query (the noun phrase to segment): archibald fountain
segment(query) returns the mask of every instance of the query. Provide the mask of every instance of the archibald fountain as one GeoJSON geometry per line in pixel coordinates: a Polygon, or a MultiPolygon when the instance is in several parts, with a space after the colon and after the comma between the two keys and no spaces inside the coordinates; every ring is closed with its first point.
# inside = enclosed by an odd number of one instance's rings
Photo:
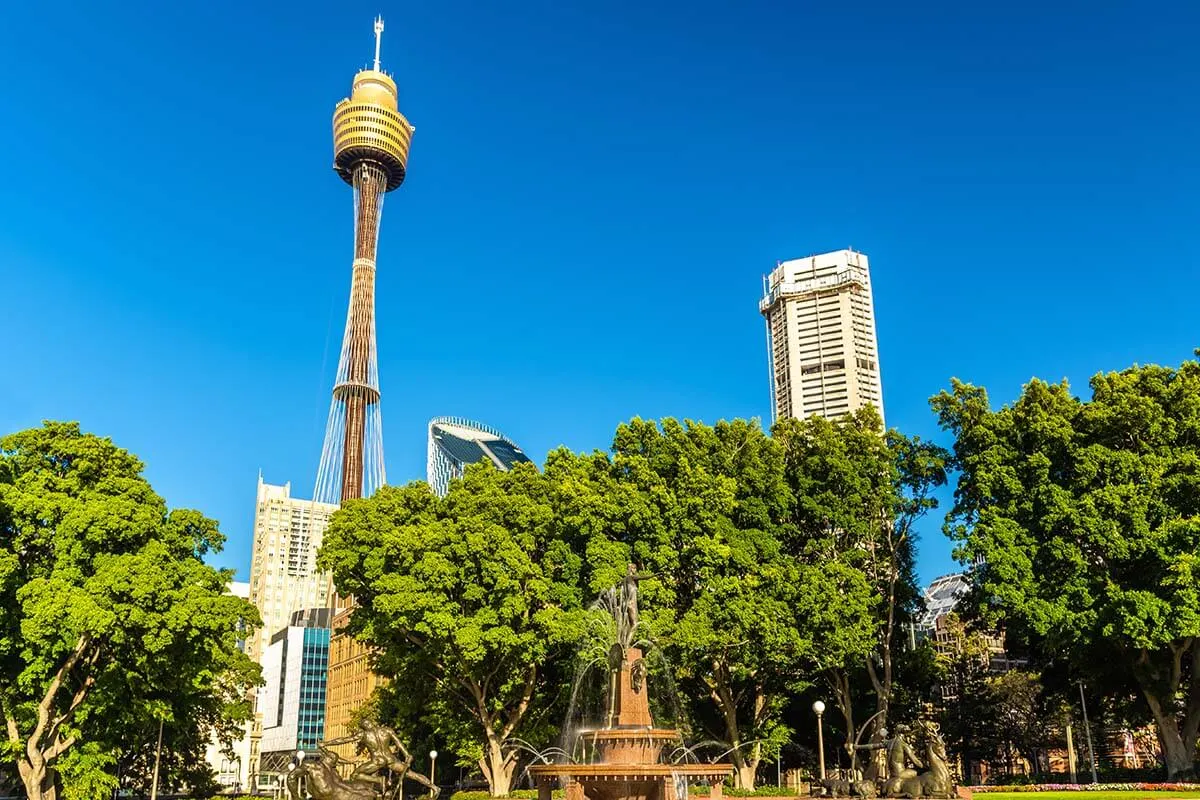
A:
{"type": "Polygon", "coordinates": [[[595,756],[590,763],[549,764],[533,766],[530,770],[538,789],[538,800],[549,800],[556,784],[564,784],[567,800],[686,800],[690,781],[709,785],[709,797],[718,800],[722,797],[722,783],[732,770],[732,764],[665,764],[661,757],[665,745],[680,741],[680,732],[673,729],[656,727],[650,711],[647,690],[647,669],[642,650],[635,645],[638,622],[638,582],[641,578],[631,564],[620,586],[609,590],[601,604],[610,610],[616,623],[617,641],[611,647],[608,660],[609,674],[605,725],[585,734],[595,756]]]}

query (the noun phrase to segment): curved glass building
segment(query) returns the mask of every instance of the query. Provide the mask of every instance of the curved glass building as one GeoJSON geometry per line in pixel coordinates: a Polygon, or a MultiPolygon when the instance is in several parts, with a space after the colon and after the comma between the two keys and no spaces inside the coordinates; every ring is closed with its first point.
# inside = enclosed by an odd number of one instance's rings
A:
{"type": "Polygon", "coordinates": [[[456,417],[437,417],[430,421],[428,431],[427,468],[427,481],[437,495],[446,496],[451,479],[462,476],[465,465],[487,461],[502,470],[508,470],[516,463],[531,461],[519,447],[497,430],[478,422],[456,417]]]}

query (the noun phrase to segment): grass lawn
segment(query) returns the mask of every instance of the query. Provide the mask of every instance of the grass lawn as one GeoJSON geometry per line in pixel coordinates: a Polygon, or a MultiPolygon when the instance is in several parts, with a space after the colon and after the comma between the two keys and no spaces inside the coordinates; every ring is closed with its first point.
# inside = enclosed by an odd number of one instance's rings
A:
{"type": "Polygon", "coordinates": [[[976,800],[1144,800],[1200,800],[1200,790],[1180,791],[1156,791],[1128,790],[1126,791],[1055,791],[1033,792],[989,792],[977,794],[976,800]]]}

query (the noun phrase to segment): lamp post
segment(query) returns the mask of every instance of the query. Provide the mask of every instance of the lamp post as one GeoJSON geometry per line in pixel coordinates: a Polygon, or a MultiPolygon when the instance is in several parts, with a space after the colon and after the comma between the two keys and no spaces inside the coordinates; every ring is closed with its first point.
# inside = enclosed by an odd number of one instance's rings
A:
{"type": "Polygon", "coordinates": [[[825,758],[823,740],[823,733],[822,716],[826,707],[824,702],[820,700],[816,700],[812,705],[812,709],[817,717],[818,748],[819,760],[819,778],[824,781],[826,777],[825,758]]]}
{"type": "Polygon", "coordinates": [[[157,744],[156,746],[150,800],[156,800],[158,789],[160,763],[162,747],[163,729],[163,719],[160,718],[160,723],[158,729],[157,744]]]}
{"type": "MultiPolygon", "coordinates": [[[[303,749],[298,749],[296,752],[296,769],[300,769],[302,767],[306,754],[303,749]]],[[[307,788],[302,774],[301,773],[297,782],[300,789],[301,798],[305,796],[307,788]]]]}
{"type": "Polygon", "coordinates": [[[1083,682],[1081,680],[1079,684],[1082,712],[1088,750],[1089,761],[1091,770],[1092,782],[1094,784],[1098,783],[1097,769],[1086,705],[1083,682]]]}
{"type": "Polygon", "coordinates": [[[429,755],[431,760],[430,777],[430,782],[436,788],[435,768],[436,770],[436,760],[438,756],[438,750],[430,750],[429,755]]]}

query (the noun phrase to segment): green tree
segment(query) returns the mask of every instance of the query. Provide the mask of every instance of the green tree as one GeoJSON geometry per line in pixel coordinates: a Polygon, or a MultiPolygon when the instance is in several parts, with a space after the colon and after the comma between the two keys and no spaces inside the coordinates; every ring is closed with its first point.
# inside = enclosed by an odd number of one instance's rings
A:
{"type": "Polygon", "coordinates": [[[591,524],[587,551],[610,554],[608,581],[620,562],[634,560],[655,576],[648,582],[647,633],[666,648],[695,720],[729,748],[738,788],[751,788],[759,762],[776,754],[792,733],[782,717],[789,697],[808,686],[815,666],[834,647],[871,638],[870,592],[860,572],[800,561],[785,552],[794,499],[784,478],[782,449],[754,422],[739,420],[708,425],[666,419],[658,423],[634,419],[616,430],[609,476],[620,488],[606,484],[628,523],[619,529],[591,524]]]}
{"type": "Polygon", "coordinates": [[[552,663],[569,661],[580,629],[580,557],[559,534],[547,479],[528,463],[505,473],[485,465],[471,466],[444,498],[435,497],[424,482],[382,489],[370,498],[348,502],[332,519],[319,556],[320,567],[331,571],[339,593],[356,598],[350,631],[377,650],[376,670],[399,686],[422,686],[425,719],[455,754],[478,763],[495,797],[509,794],[518,753],[514,739],[549,740],[564,687],[552,663]]]}
{"type": "Polygon", "coordinates": [[[937,656],[939,679],[939,696],[937,704],[942,731],[949,750],[961,760],[962,777],[969,781],[974,773],[972,766],[980,762],[993,760],[998,752],[994,728],[995,712],[989,697],[990,649],[987,637],[967,624],[953,612],[940,619],[941,634],[944,639],[937,656]]]}
{"type": "Polygon", "coordinates": [[[1013,669],[988,677],[986,684],[986,701],[990,709],[996,737],[1005,755],[1009,774],[1014,774],[1013,755],[1026,759],[1036,772],[1040,767],[1038,752],[1047,744],[1047,710],[1043,702],[1041,682],[1037,673],[1022,669],[1013,669]]]}
{"type": "Polygon", "coordinates": [[[983,611],[990,619],[1015,622],[1033,632],[1044,659],[1066,658],[1080,676],[1108,680],[1118,674],[1137,686],[1156,722],[1171,778],[1193,773],[1200,716],[1200,364],[1192,360],[1174,369],[1149,365],[1093,377],[1090,402],[1074,397],[1066,385],[1031,381],[1014,404],[992,411],[985,390],[960,382],[931,400],[944,428],[955,433],[955,462],[960,471],[955,505],[945,531],[960,543],[959,558],[982,561],[976,576],[987,602],[983,611]]]}
{"type": "Polygon", "coordinates": [[[873,643],[865,653],[855,640],[830,649],[830,657],[823,662],[825,675],[845,722],[848,745],[855,740],[853,673],[858,666],[864,666],[876,699],[873,727],[886,726],[894,690],[896,653],[904,647],[907,637],[900,634],[912,623],[920,601],[914,570],[916,521],[938,506],[932,492],[946,481],[945,466],[948,454],[940,447],[890,431],[884,434],[877,411],[868,407],[833,421],[813,416],[806,420],[787,419],[776,424],[773,435],[784,447],[786,477],[795,498],[795,535],[787,545],[791,555],[829,570],[845,568],[862,574],[874,599],[873,643]]]}
{"type": "Polygon", "coordinates": [[[69,797],[91,797],[110,788],[116,748],[133,722],[155,717],[183,725],[205,723],[229,725],[246,719],[245,695],[257,680],[257,668],[236,647],[241,623],[257,623],[257,612],[246,602],[223,592],[231,575],[206,566],[201,559],[224,542],[215,522],[192,510],[169,510],[142,475],[143,464],[107,439],[81,433],[77,423],[52,423],[0,439],[0,706],[4,719],[7,756],[14,761],[30,800],[54,800],[61,787],[69,797]]]}

